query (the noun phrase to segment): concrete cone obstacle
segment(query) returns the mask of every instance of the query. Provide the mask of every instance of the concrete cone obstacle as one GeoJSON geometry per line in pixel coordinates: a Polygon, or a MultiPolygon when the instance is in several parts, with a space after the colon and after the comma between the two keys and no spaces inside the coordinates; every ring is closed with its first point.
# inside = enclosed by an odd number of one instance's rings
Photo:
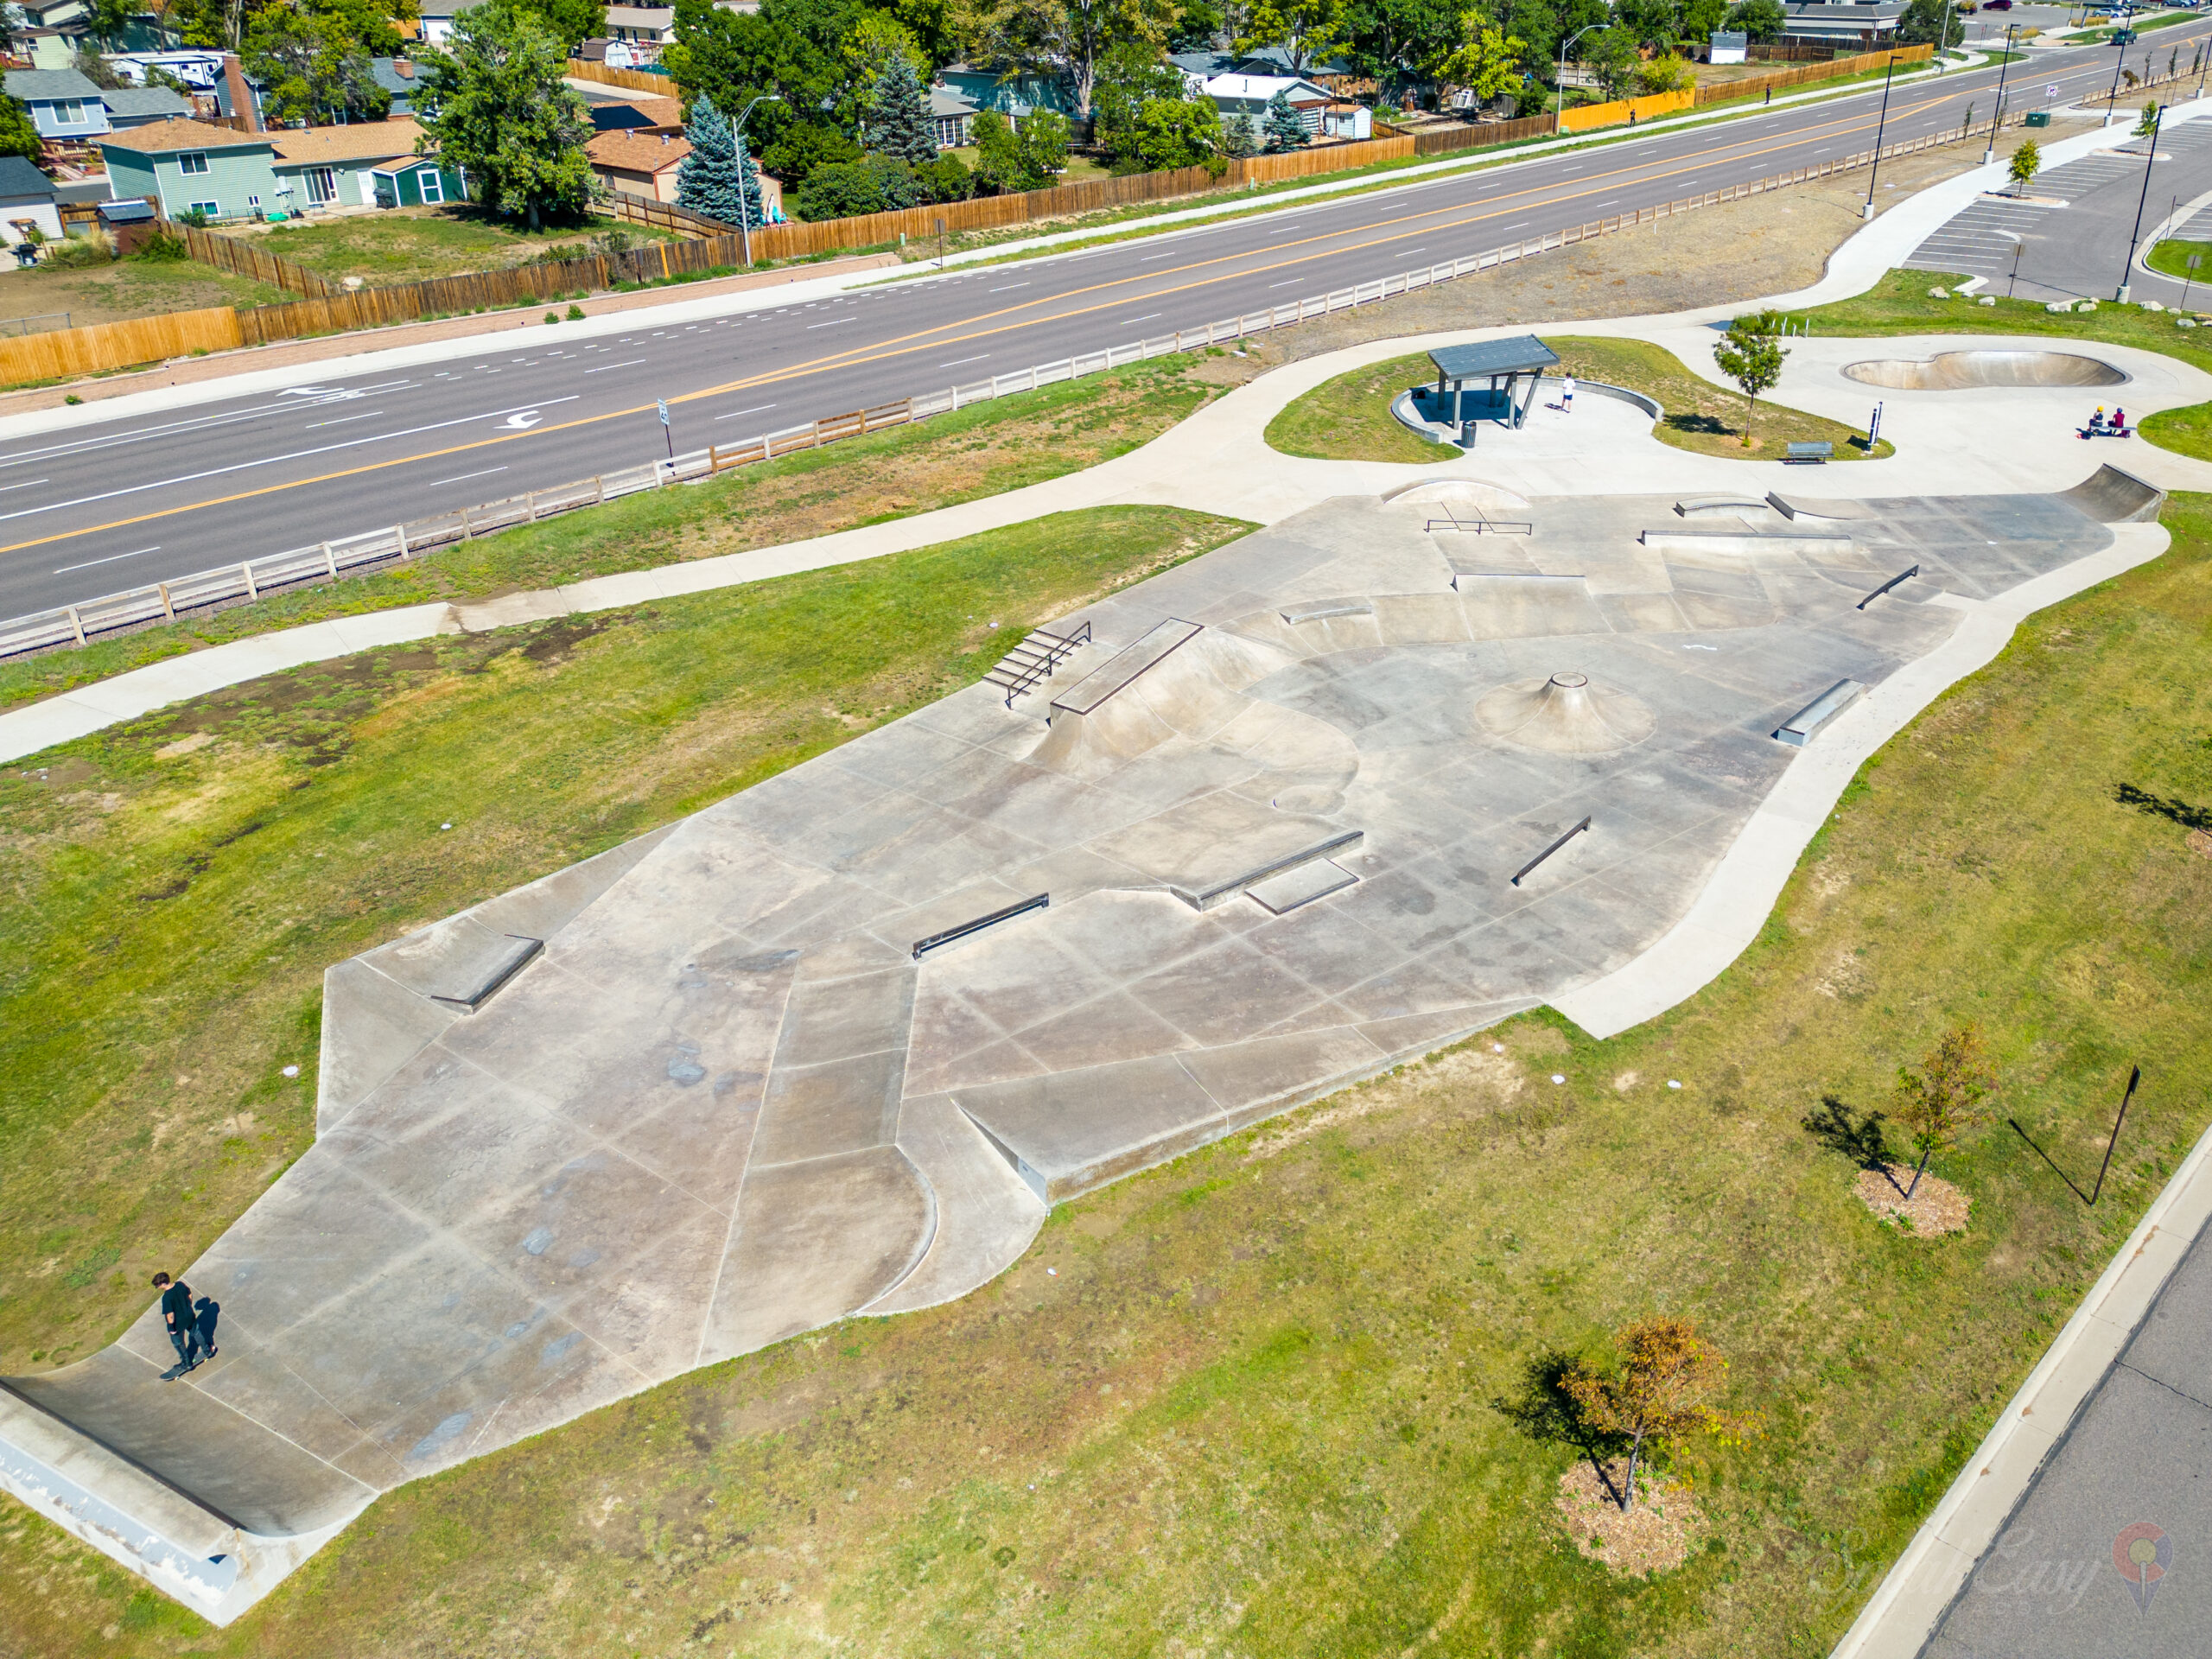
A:
{"type": "Polygon", "coordinates": [[[1630,694],[1593,685],[1585,674],[1567,670],[1541,680],[1506,684],[1486,694],[1475,703],[1476,719],[1493,735],[1519,747],[1560,753],[1600,753],[1624,748],[1650,735],[1656,722],[1649,706],[1630,694]]]}

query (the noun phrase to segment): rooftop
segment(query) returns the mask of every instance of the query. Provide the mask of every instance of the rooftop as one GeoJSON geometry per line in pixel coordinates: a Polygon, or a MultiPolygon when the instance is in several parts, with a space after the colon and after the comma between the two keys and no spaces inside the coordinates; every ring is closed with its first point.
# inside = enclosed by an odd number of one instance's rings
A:
{"type": "Polygon", "coordinates": [[[417,154],[423,140],[421,128],[411,118],[400,117],[384,121],[349,124],[346,125],[273,131],[264,136],[273,143],[278,166],[295,166],[406,156],[417,154]]]}
{"type": "Polygon", "coordinates": [[[1510,373],[1539,372],[1556,366],[1560,359],[1535,335],[1527,335],[1435,349],[1427,354],[1441,377],[1449,379],[1463,379],[1510,373]]]}
{"type": "Polygon", "coordinates": [[[73,68],[54,70],[25,69],[7,71],[4,75],[4,89],[9,95],[22,101],[47,101],[79,99],[99,101],[102,96],[100,89],[83,73],[73,68]]]}
{"type": "Polygon", "coordinates": [[[593,165],[627,171],[656,173],[679,163],[692,149],[687,139],[675,134],[657,136],[627,131],[598,133],[586,146],[586,154],[593,165]]]}
{"type": "Polygon", "coordinates": [[[273,148],[273,135],[244,133],[188,118],[177,118],[99,137],[100,146],[143,155],[222,149],[273,148]]]}
{"type": "Polygon", "coordinates": [[[12,200],[29,197],[49,200],[54,198],[55,188],[52,181],[27,159],[20,156],[0,156],[0,197],[12,200]]]}
{"type": "Polygon", "coordinates": [[[189,101],[170,88],[156,86],[149,87],[124,87],[100,91],[99,95],[112,116],[162,118],[190,116],[193,107],[189,101]]]}

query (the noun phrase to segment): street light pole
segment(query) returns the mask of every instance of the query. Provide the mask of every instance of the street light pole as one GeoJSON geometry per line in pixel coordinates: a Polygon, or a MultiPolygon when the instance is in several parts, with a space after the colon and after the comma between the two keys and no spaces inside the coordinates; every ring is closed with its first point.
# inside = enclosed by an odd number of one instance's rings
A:
{"type": "MultiPolygon", "coordinates": [[[[2113,79],[2107,99],[2107,112],[2103,124],[2110,125],[2114,117],[2117,95],[2125,60],[2126,42],[2123,41],[2118,46],[2113,79]]],[[[2116,16],[2115,35],[2128,34],[2126,25],[2133,13],[2124,8],[2116,16]]]]}
{"type": "Polygon", "coordinates": [[[2148,137],[2145,171],[2126,264],[2123,268],[2122,278],[2115,296],[2116,302],[2125,303],[2129,299],[2133,266],[2139,238],[2141,220],[2147,200],[2148,187],[2155,161],[2164,110],[2154,105],[2150,115],[2151,130],[2148,137]]]}
{"type": "Polygon", "coordinates": [[[1564,100],[1564,65],[1568,49],[1585,35],[1605,24],[1595,23],[1586,26],[1565,40],[1560,48],[1557,78],[1557,100],[1555,107],[1555,134],[1561,130],[1563,121],[1564,100]]]}
{"type": "Polygon", "coordinates": [[[1891,54],[1886,66],[1882,104],[1878,123],[1877,138],[1870,164],[1870,179],[1868,196],[1861,217],[1871,219],[1875,213],[1875,194],[1883,133],[1885,129],[1886,110],[1897,55],[1891,54]]]}
{"type": "Polygon", "coordinates": [[[742,148],[744,126],[753,109],[762,101],[782,101],[779,95],[771,92],[755,96],[746,106],[733,125],[734,147],[737,149],[738,188],[741,224],[741,254],[745,264],[749,270],[753,264],[749,237],[749,212],[745,175],[747,156],[742,148]]]}
{"type": "Polygon", "coordinates": [[[1995,143],[2001,125],[2004,111],[2004,97],[2010,61],[2012,41],[2017,24],[2008,23],[2005,35],[2005,61],[2000,67],[2000,79],[1989,143],[1985,152],[1984,165],[1989,165],[1993,160],[1995,143]]]}

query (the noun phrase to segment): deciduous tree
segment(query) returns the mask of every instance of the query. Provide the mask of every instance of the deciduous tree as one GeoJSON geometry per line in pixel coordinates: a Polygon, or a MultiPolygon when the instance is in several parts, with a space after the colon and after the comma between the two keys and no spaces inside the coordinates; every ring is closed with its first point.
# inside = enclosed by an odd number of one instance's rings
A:
{"type": "Polygon", "coordinates": [[[1988,1098],[1997,1084],[1986,1046],[1976,1027],[1969,1025],[1950,1029],[1925,1053],[1919,1072],[1901,1067],[1893,1099],[1893,1117],[1921,1157],[1904,1197],[1910,1200],[1934,1152],[1953,1145],[1964,1132],[1986,1121],[1989,1114],[1988,1098]]]}
{"type": "Polygon", "coordinates": [[[1561,1382],[1590,1424],[1625,1441],[1628,1459],[1625,1480],[1617,1494],[1623,1512],[1634,1509],[1637,1471],[1647,1446],[1703,1430],[1726,1430],[1733,1426],[1712,1402],[1727,1371],[1726,1363],[1688,1318],[1659,1317],[1629,1325],[1617,1335],[1620,1364],[1607,1370],[1580,1364],[1561,1382]]]}
{"type": "Polygon", "coordinates": [[[41,154],[41,140],[25,106],[13,97],[0,93],[0,155],[19,156],[35,162],[41,154]]]}
{"type": "Polygon", "coordinates": [[[1116,47],[1131,41],[1156,49],[1164,42],[1175,14],[1170,0],[965,0],[958,33],[972,60],[1046,76],[1065,74],[1072,86],[1078,115],[1089,118],[1100,67],[1116,47]]]}
{"type": "Polygon", "coordinates": [[[1253,0],[1232,45],[1240,55],[1262,48],[1281,48],[1293,73],[1302,76],[1344,41],[1350,32],[1346,0],[1253,0]]]}
{"type": "Polygon", "coordinates": [[[535,16],[485,6],[461,13],[454,21],[452,50],[426,49],[418,55],[421,79],[415,106],[430,149],[442,160],[469,173],[482,203],[496,213],[525,218],[533,232],[549,217],[582,215],[593,197],[594,180],[583,149],[593,131],[581,97],[564,84],[566,50],[535,16]]]}
{"type": "Polygon", "coordinates": [[[1465,89],[1480,104],[1516,89],[1522,79],[1526,43],[1494,26],[1484,12],[1470,9],[1459,16],[1458,43],[1434,65],[1435,78],[1445,86],[1465,89]]]}
{"type": "Polygon", "coordinates": [[[1726,13],[1724,26],[1728,29],[1745,33],[1751,41],[1762,43],[1771,42],[1782,34],[1787,24],[1787,12],[1781,0],[1739,0],[1726,13]]]}
{"type": "Polygon", "coordinates": [[[1139,153],[1146,166],[1157,171],[1209,164],[1220,159],[1224,140],[1218,108],[1211,99],[1154,100],[1146,103],[1140,113],[1139,153]]]}
{"type": "Polygon", "coordinates": [[[2023,141],[2011,159],[2008,170],[2016,194],[2023,194],[2041,168],[2040,149],[2032,138],[2023,141]]]}
{"type": "Polygon", "coordinates": [[[1715,360],[1721,372],[1737,383],[1747,397],[1747,414],[1743,445],[1748,448],[1752,442],[1751,425],[1758,396],[1777,384],[1788,351],[1778,344],[1779,321],[1770,312],[1735,319],[1714,349],[1715,360]]]}

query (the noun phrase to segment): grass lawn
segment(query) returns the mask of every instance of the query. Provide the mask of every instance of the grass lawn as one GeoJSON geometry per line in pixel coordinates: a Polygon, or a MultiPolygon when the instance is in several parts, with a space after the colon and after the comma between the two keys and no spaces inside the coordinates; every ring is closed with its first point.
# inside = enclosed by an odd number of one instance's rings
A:
{"type": "MultiPolygon", "coordinates": [[[[1854,336],[1940,333],[2019,334],[2116,344],[2158,352],[2212,372],[2212,343],[2197,344],[2199,331],[2177,328],[2174,312],[2146,312],[2138,307],[2107,304],[2092,313],[2050,313],[2041,302],[1997,298],[1994,306],[1929,297],[1929,287],[1965,280],[1929,272],[1892,270],[1865,295],[1809,312],[1815,334],[1854,336]]],[[[2197,405],[2161,412],[2142,422],[2141,436],[2177,453],[2212,460],[2212,405],[2197,405]]],[[[2085,389],[2081,418],[2100,400],[2085,389]]]]}
{"type": "MultiPolygon", "coordinates": [[[[2182,279],[2212,282],[2212,243],[2170,238],[2156,243],[2145,258],[2152,270],[2182,279]],[[2188,261],[2194,256],[2200,263],[2193,270],[2188,261]]],[[[2212,294],[2208,294],[2207,300],[2212,300],[2212,294]]]]}
{"type": "Polygon", "coordinates": [[[0,1179],[0,1365],[52,1364],[109,1341],[132,1313],[150,1264],[190,1257],[310,1139],[321,975],[329,963],[703,805],[982,676],[1025,627],[1249,528],[1198,512],[1128,507],[1065,515],[919,551],[616,613],[364,655],[245,684],[4,770],[0,794],[0,1124],[11,1154],[0,1179]]]}
{"type": "MultiPolygon", "coordinates": [[[[1827,441],[1834,445],[1836,461],[1866,459],[1864,433],[1816,416],[1762,401],[1749,448],[1741,442],[1745,400],[1693,374],[1670,353],[1642,340],[1545,336],[1545,341],[1578,379],[1621,386],[1656,398],[1665,411],[1653,435],[1674,447],[1728,458],[1770,459],[1792,441],[1827,441]]],[[[1423,441],[1390,415],[1389,403],[1405,388],[1433,377],[1427,354],[1414,354],[1338,376],[1287,406],[1270,423],[1264,436],[1272,448],[1302,457],[1423,463],[1457,451],[1423,441]]],[[[1885,440],[1872,453],[1876,460],[1895,452],[1885,440]]]]}
{"type": "Polygon", "coordinates": [[[638,242],[670,239],[671,233],[595,215],[583,226],[550,227],[535,236],[524,226],[467,205],[449,205],[285,222],[256,233],[230,232],[334,280],[358,275],[372,286],[388,286],[513,266],[557,250],[564,257],[582,256],[591,239],[618,227],[638,242]]]}
{"type": "MultiPolygon", "coordinates": [[[[2204,1122],[2212,1043],[2212,866],[2175,820],[2116,804],[2120,783],[2199,806],[2212,799],[2212,500],[2173,502],[2164,559],[2030,620],[2005,653],[1909,727],[1853,784],[1754,947],[1706,992],[1646,1028],[1599,1044],[1541,1014],[1057,1211],[1027,1260],[960,1303],[891,1320],[855,1320],[699,1373],[390,1496],[237,1626],[218,1633],[18,1510],[0,1529],[0,1630],[41,1656],[563,1654],[1231,1655],[1822,1656],[2204,1122]],[[1692,1441],[1664,1461],[1703,1511],[1688,1565],[1652,1580],[1610,1578],[1559,1532],[1552,1501],[1572,1454],[1528,1438],[1503,1414],[1531,1363],[1656,1309],[1695,1316],[1731,1357],[1729,1402],[1757,1430],[1736,1447],[1692,1441]],[[1980,1023],[2001,1063],[2000,1106],[2076,1173],[2094,1166],[2129,1063],[2146,1072],[2102,1203],[2086,1210],[2000,1122],[1934,1165],[1974,1201],[1967,1232],[1932,1241],[1878,1224],[1853,1195],[1855,1166],[1801,1127],[1825,1097],[1878,1108],[1900,1065],[1959,1020],[1980,1023]]],[[[14,997],[39,1006],[42,1027],[10,1040],[15,1217],[39,1212],[51,1241],[11,1237],[3,1339],[12,1355],[60,1317],[82,1347],[111,1332],[143,1293],[109,1284],[233,1211],[303,1134],[308,1084],[277,1080],[280,1060],[313,1061],[313,970],[347,950],[697,802],[983,664],[971,617],[1055,579],[1070,593],[1135,568],[1099,557],[1096,519],[1024,550],[909,556],[893,597],[877,567],[449,647],[453,658],[276,682],[73,749],[67,787],[8,784],[14,997]],[[138,1173],[155,1139],[175,1162],[158,1192],[138,1173]],[[189,756],[155,758],[185,731],[222,734],[189,756]],[[200,1195],[190,1224],[171,1220],[169,1184],[200,1195]]],[[[1213,530],[1151,518],[1148,557],[1213,530]]]]}
{"type": "Polygon", "coordinates": [[[1245,376],[1249,365],[1224,356],[1179,354],[997,400],[879,434],[728,473],[711,483],[636,496],[441,550],[391,574],[346,580],[77,649],[0,663],[0,708],[15,705],[205,645],[320,619],[424,602],[549,587],[587,577],[785,543],[956,504],[1082,470],[1141,446],[1245,376]]]}
{"type": "Polygon", "coordinates": [[[221,306],[245,307],[281,302],[297,297],[281,289],[188,261],[166,261],[132,257],[88,269],[35,268],[0,271],[0,318],[17,318],[68,313],[68,322],[51,325],[73,327],[221,306]]]}

